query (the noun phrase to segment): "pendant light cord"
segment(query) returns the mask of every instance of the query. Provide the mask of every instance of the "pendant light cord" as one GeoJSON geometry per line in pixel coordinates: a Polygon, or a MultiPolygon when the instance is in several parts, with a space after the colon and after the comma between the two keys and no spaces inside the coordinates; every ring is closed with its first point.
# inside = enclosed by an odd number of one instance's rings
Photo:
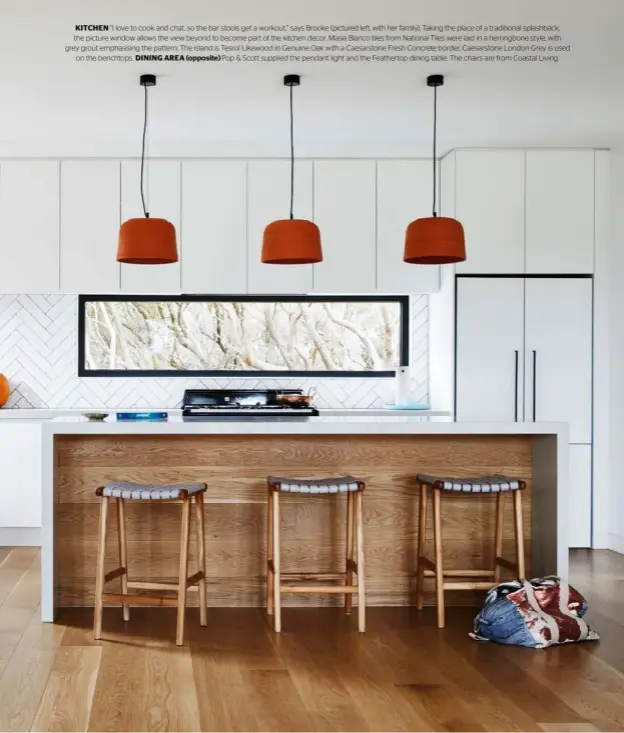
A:
{"type": "Polygon", "coordinates": [[[148,115],[148,88],[146,84],[144,87],[145,96],[144,94],[144,122],[142,138],[141,168],[140,173],[140,179],[141,197],[143,210],[145,218],[149,218],[149,214],[146,207],[144,192],[144,174],[145,158],[146,138],[148,115]]]}
{"type": "Polygon", "coordinates": [[[293,86],[289,86],[290,96],[290,144],[291,166],[290,189],[290,212],[289,219],[293,220],[294,196],[294,123],[293,100],[293,86]]]}
{"type": "Polygon", "coordinates": [[[437,217],[437,160],[436,156],[437,130],[437,86],[434,86],[434,103],[433,126],[433,218],[437,217]]]}

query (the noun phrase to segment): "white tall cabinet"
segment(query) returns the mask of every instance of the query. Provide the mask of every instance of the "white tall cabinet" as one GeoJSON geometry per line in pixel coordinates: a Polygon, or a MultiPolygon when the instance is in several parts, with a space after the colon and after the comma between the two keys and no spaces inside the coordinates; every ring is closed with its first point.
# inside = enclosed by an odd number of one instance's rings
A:
{"type": "Polygon", "coordinates": [[[592,453],[592,280],[588,277],[461,277],[457,277],[456,360],[456,419],[464,421],[566,422],[569,426],[570,454],[570,545],[576,547],[591,547],[592,453]]]}

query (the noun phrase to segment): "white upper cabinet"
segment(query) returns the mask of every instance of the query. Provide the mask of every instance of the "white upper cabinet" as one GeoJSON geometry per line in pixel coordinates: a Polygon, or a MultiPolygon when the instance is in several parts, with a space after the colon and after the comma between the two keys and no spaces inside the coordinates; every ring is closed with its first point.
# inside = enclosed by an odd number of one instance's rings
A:
{"type": "Polygon", "coordinates": [[[526,273],[588,274],[593,272],[594,228],[594,151],[529,151],[526,155],[527,196],[526,201],[526,273]]]}
{"type": "MultiPolygon", "coordinates": [[[[180,190],[181,186],[180,161],[162,160],[146,161],[144,176],[144,186],[146,207],[150,217],[166,219],[175,227],[180,255],[180,190]]],[[[121,264],[121,290],[126,293],[144,293],[163,294],[180,292],[180,263],[152,265],[121,264]]],[[[121,217],[123,221],[133,218],[143,218],[140,183],[140,160],[122,161],[121,188],[121,217]]]]}
{"type": "Polygon", "coordinates": [[[377,236],[376,259],[377,278],[376,291],[387,293],[429,293],[438,292],[440,287],[440,266],[414,265],[403,262],[406,229],[409,223],[418,218],[432,216],[432,163],[427,161],[402,160],[388,161],[377,162],[377,236]]]}
{"type": "Polygon", "coordinates": [[[0,267],[0,293],[53,293],[59,291],[59,163],[55,161],[6,161],[0,165],[0,251],[2,255],[2,263],[0,267]]]}
{"type": "Polygon", "coordinates": [[[371,293],[376,291],[376,161],[323,160],[314,162],[314,220],[321,230],[323,262],[314,266],[314,291],[321,293],[371,293]]]}
{"type": "Polygon", "coordinates": [[[182,292],[187,293],[242,294],[247,292],[247,248],[246,185],[247,165],[245,161],[211,160],[183,161],[182,168],[182,292]]]}
{"type": "Polygon", "coordinates": [[[187,293],[247,293],[247,219],[245,215],[247,204],[247,163],[243,160],[192,160],[182,162],[182,227],[183,245],[182,268],[182,292],[187,293]]]}
{"type": "Polygon", "coordinates": [[[466,241],[466,262],[456,265],[457,274],[523,274],[525,265],[525,153],[521,151],[456,151],[455,156],[455,217],[464,225],[466,241]]]}
{"type": "Polygon", "coordinates": [[[117,293],[120,288],[120,267],[116,257],[120,219],[120,162],[108,160],[78,160],[61,162],[61,290],[66,293],[117,293]]]}
{"type": "MultiPolygon", "coordinates": [[[[300,294],[310,292],[312,288],[312,265],[274,265],[261,263],[261,256],[263,233],[266,226],[276,220],[287,219],[289,215],[290,197],[290,162],[279,160],[260,160],[248,162],[247,202],[247,233],[248,239],[247,284],[249,293],[260,293],[300,294]]],[[[312,220],[312,162],[296,161],[295,166],[294,197],[294,218],[312,220]]]]}

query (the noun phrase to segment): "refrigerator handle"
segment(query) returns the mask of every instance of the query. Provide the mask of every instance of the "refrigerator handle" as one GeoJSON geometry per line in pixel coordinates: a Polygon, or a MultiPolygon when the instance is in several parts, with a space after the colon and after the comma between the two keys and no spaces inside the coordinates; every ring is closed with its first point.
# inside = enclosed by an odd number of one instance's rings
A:
{"type": "Polygon", "coordinates": [[[519,366],[519,351],[515,350],[515,382],[514,405],[514,421],[518,423],[518,388],[519,366]]]}
{"type": "Polygon", "coordinates": [[[536,371],[536,351],[534,350],[532,351],[533,363],[533,409],[532,408],[533,416],[533,422],[537,421],[536,420],[536,380],[537,376],[536,371]]]}

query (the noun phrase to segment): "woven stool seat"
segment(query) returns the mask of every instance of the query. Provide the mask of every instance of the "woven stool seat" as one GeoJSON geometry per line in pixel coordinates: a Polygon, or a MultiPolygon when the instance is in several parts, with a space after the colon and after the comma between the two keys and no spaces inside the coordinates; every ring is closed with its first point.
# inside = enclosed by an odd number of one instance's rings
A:
{"type": "Polygon", "coordinates": [[[155,484],[140,484],[121,481],[123,482],[112,482],[96,490],[96,496],[137,500],[167,500],[184,499],[206,491],[207,487],[206,483],[186,483],[165,485],[155,484]]]}
{"type": "Polygon", "coordinates": [[[440,490],[470,493],[495,493],[503,491],[510,491],[521,490],[527,487],[524,481],[499,475],[495,475],[482,477],[464,478],[444,477],[422,474],[418,474],[417,481],[423,484],[426,484],[440,490]]]}
{"type": "Polygon", "coordinates": [[[277,477],[270,476],[266,479],[269,485],[274,491],[308,494],[331,494],[353,492],[364,489],[364,483],[351,475],[346,476],[338,477],[306,479],[277,477]]]}

